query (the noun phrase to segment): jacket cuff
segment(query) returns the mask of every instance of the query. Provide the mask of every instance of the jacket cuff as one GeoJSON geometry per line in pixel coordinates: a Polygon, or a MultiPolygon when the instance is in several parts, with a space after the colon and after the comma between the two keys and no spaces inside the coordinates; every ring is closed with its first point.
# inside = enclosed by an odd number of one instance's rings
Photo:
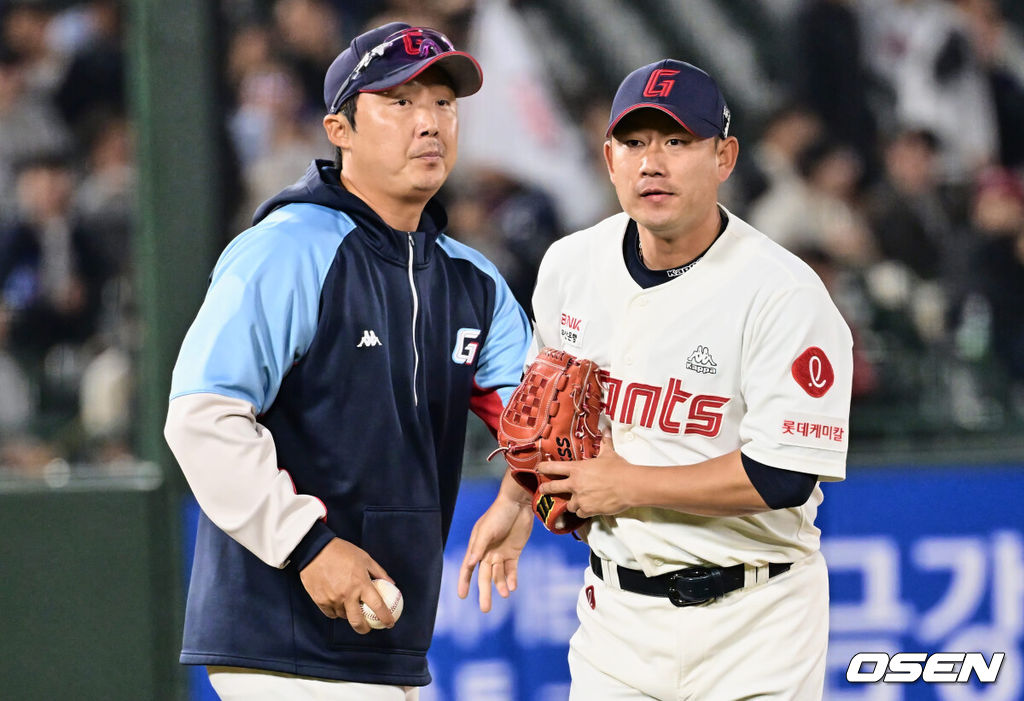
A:
{"type": "Polygon", "coordinates": [[[299,571],[305,568],[336,535],[323,521],[318,519],[294,549],[289,558],[289,564],[299,571]]]}

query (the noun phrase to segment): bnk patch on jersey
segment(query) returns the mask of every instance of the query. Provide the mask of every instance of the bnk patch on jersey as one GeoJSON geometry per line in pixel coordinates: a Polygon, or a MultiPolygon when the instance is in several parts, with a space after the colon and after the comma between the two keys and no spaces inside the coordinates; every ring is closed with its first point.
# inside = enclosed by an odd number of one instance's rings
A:
{"type": "Polygon", "coordinates": [[[817,347],[809,347],[795,360],[792,366],[792,375],[796,381],[811,397],[819,398],[825,395],[834,384],[834,370],[824,351],[817,347]]]}
{"type": "Polygon", "coordinates": [[[563,345],[567,345],[579,347],[582,342],[586,324],[580,316],[563,311],[561,314],[560,329],[560,334],[563,345]]]}

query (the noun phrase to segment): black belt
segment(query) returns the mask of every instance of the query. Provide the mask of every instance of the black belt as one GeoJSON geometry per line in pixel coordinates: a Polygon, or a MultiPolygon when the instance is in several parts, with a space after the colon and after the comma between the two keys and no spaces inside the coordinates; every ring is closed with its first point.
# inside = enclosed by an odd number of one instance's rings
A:
{"type": "MultiPolygon", "coordinates": [[[[642,571],[616,566],[620,589],[646,595],[668,597],[674,605],[680,607],[701,604],[721,597],[744,586],[745,576],[743,563],[728,567],[691,567],[651,577],[646,576],[642,571]]],[[[768,568],[769,579],[785,572],[791,568],[791,563],[769,563],[768,568]]],[[[598,577],[603,579],[601,559],[591,551],[590,556],[591,568],[598,577]]]]}

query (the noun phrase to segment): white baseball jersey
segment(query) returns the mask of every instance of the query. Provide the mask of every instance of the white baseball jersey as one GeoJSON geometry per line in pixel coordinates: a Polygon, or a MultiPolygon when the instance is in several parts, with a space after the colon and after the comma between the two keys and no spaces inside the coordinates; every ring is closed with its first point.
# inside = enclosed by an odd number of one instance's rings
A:
{"type": "MultiPolygon", "coordinates": [[[[616,451],[633,464],[690,465],[740,449],[750,458],[773,467],[813,474],[828,482],[845,478],[852,368],[852,335],[816,274],[798,258],[731,213],[725,231],[695,266],[676,278],[645,290],[632,279],[623,260],[623,237],[630,218],[622,213],[553,243],[542,262],[533,301],[536,320],[534,349],[548,345],[595,361],[607,374],[606,405],[616,451]]],[[[818,486],[804,506],[740,517],[703,517],[660,508],[633,508],[615,516],[595,518],[585,539],[598,556],[651,576],[691,565],[763,565],[769,562],[795,562],[819,550],[819,531],[813,524],[823,494],[818,486]]]]}

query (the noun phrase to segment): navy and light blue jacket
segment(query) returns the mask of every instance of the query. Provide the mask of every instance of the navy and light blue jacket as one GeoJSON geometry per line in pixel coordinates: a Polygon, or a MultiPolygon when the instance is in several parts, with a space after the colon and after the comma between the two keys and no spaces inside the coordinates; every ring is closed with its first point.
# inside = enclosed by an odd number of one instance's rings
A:
{"type": "Polygon", "coordinates": [[[268,566],[201,515],[187,607],[182,663],[242,666],[324,678],[388,684],[425,685],[430,681],[426,660],[439,596],[443,552],[459,487],[467,414],[472,409],[492,427],[520,377],[530,337],[530,324],[495,267],[480,254],[442,234],[447,217],[438,203],[428,202],[417,232],[397,232],[339,184],[337,170],[326,161],[314,161],[302,180],[259,207],[252,226],[229,244],[215,267],[206,301],[182,348],[172,383],[172,398],[192,393],[213,393],[250,402],[275,441],[279,466],[288,470],[299,493],[319,496],[328,511],[292,553],[291,564],[281,569],[268,566]],[[406,597],[404,613],[394,628],[358,636],[345,619],[326,619],[303,588],[298,572],[334,535],[358,545],[386,569],[406,597]]]}

